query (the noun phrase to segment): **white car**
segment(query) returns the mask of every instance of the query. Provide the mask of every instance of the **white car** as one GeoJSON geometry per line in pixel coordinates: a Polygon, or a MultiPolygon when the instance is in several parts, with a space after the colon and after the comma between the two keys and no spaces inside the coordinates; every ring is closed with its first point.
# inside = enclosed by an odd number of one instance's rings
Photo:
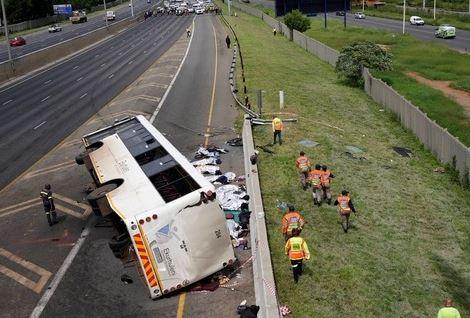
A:
{"type": "Polygon", "coordinates": [[[195,13],[198,14],[203,14],[204,12],[204,8],[200,7],[199,7],[195,9],[195,13]]]}
{"type": "Polygon", "coordinates": [[[365,19],[366,16],[365,15],[363,12],[356,12],[354,16],[356,20],[357,19],[365,19]]]}
{"type": "Polygon", "coordinates": [[[194,13],[195,11],[196,10],[192,7],[189,7],[188,9],[188,13],[194,13]]]}
{"type": "Polygon", "coordinates": [[[59,32],[62,31],[62,27],[57,24],[55,24],[51,25],[48,29],[48,32],[51,33],[59,32]]]}
{"type": "Polygon", "coordinates": [[[411,16],[410,19],[410,24],[415,25],[423,25],[425,24],[424,21],[421,17],[417,16],[411,16]]]}

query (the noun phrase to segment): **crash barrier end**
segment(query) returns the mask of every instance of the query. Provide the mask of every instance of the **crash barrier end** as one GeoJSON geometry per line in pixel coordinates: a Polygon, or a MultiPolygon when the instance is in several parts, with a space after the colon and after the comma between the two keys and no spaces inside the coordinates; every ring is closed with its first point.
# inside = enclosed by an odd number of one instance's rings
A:
{"type": "Polygon", "coordinates": [[[244,160],[246,183],[247,192],[250,197],[249,204],[251,210],[250,225],[250,231],[251,245],[253,264],[253,276],[256,304],[261,308],[258,317],[269,318],[276,318],[281,317],[279,310],[279,306],[274,278],[266,227],[265,216],[259,181],[257,164],[252,164],[250,158],[255,152],[251,123],[249,115],[245,115],[242,134],[243,142],[244,160]]]}
{"type": "MultiPolygon", "coordinates": [[[[366,68],[363,72],[364,83],[364,91],[377,103],[385,107],[399,116],[402,125],[411,130],[420,141],[424,145],[443,163],[453,163],[455,160],[455,167],[458,171],[462,181],[470,174],[470,148],[467,147],[445,129],[429,118],[417,107],[400,95],[391,87],[379,79],[373,77],[366,68]]],[[[338,51],[295,30],[292,35],[295,43],[322,60],[334,66],[335,66],[340,54],[338,51]]],[[[260,17],[261,11],[247,6],[233,0],[232,5],[238,9],[252,15],[260,17]]],[[[270,17],[264,16],[265,23],[272,26],[276,20],[270,17]]],[[[280,22],[276,22],[283,28],[286,26],[280,22]]]]}

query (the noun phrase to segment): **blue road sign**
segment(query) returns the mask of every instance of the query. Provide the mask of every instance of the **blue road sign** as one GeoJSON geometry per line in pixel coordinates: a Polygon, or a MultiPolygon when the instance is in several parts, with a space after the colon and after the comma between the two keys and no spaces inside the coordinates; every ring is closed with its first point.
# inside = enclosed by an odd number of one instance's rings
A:
{"type": "Polygon", "coordinates": [[[68,15],[72,14],[72,5],[70,4],[62,4],[60,5],[53,5],[53,8],[54,14],[61,15],[68,15]]]}

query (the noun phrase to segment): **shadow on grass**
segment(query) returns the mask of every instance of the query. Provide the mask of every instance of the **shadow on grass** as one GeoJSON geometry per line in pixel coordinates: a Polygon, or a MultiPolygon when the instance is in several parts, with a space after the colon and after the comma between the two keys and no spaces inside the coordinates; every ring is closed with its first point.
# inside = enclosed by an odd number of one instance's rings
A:
{"type": "Polygon", "coordinates": [[[460,307],[470,313],[470,280],[462,276],[459,272],[454,269],[453,265],[439,255],[433,254],[432,258],[437,268],[441,274],[445,285],[445,289],[449,294],[450,298],[454,300],[454,302],[459,304],[460,307]]]}

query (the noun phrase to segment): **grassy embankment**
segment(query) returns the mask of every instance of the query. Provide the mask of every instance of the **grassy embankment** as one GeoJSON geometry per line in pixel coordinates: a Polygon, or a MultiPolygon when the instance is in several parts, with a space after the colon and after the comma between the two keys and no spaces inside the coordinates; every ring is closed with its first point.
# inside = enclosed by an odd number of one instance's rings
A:
{"type": "Polygon", "coordinates": [[[470,119],[469,112],[465,113],[464,108],[440,92],[426,85],[418,83],[403,73],[410,70],[430,79],[452,81],[452,86],[463,90],[470,91],[470,56],[456,52],[440,45],[422,41],[408,35],[403,36],[399,34],[380,30],[357,27],[349,27],[345,30],[340,22],[330,19],[327,31],[323,28],[321,19],[312,19],[312,28],[305,33],[309,36],[339,50],[348,44],[360,41],[369,41],[386,46],[394,56],[394,70],[386,72],[376,72],[376,74],[421,109],[442,126],[447,128],[453,135],[458,137],[465,144],[470,147],[470,119]]]}
{"type": "MultiPolygon", "coordinates": [[[[387,112],[381,112],[379,107],[359,89],[349,87],[338,81],[332,67],[320,61],[283,37],[273,37],[270,29],[259,19],[238,12],[238,17],[228,17],[240,40],[244,55],[245,71],[250,99],[255,101],[255,89],[264,89],[265,112],[277,111],[278,89],[286,92],[286,111],[298,113],[301,120],[296,124],[287,124],[283,145],[273,147],[275,154],[260,153],[259,166],[263,198],[267,219],[271,251],[280,302],[289,305],[293,312],[292,317],[431,317],[436,315],[443,297],[447,295],[453,298],[463,317],[470,315],[469,267],[470,257],[470,196],[455,183],[448,174],[437,174],[432,171],[439,164],[428,151],[387,112]],[[327,164],[337,176],[333,183],[333,192],[338,193],[343,187],[350,190],[359,212],[357,216],[352,216],[353,227],[349,234],[342,233],[335,209],[329,206],[313,208],[310,192],[301,191],[293,162],[300,150],[305,150],[315,163],[327,164]],[[277,200],[290,202],[303,212],[308,223],[302,235],[310,244],[312,257],[298,285],[293,284],[290,265],[283,251],[284,241],[280,233],[281,212],[276,206],[277,200]],[[363,161],[350,159],[344,155],[345,145],[354,145],[363,149],[368,160],[363,161]],[[415,153],[411,160],[400,157],[391,150],[392,145],[408,147],[415,153]],[[304,137],[321,143],[317,148],[304,148],[296,143],[304,137]],[[333,125],[340,129],[330,128],[324,124],[333,125]]],[[[269,125],[254,129],[256,144],[261,145],[271,142],[272,136],[269,125]]]]}

